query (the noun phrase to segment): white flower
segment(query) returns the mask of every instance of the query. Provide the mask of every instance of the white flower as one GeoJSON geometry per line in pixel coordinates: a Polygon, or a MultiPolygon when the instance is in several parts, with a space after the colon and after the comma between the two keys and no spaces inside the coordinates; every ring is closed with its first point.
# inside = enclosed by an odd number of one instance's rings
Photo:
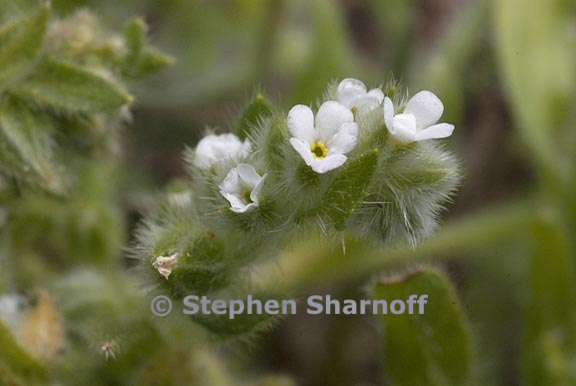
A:
{"type": "Polygon", "coordinates": [[[383,107],[385,122],[389,132],[395,139],[402,143],[408,143],[430,139],[435,139],[449,137],[452,133],[454,129],[454,125],[445,123],[436,124],[442,115],[444,107],[439,98],[430,91],[421,91],[410,99],[407,103],[403,113],[395,115],[392,101],[386,96],[383,107]]]}
{"type": "Polygon", "coordinates": [[[237,162],[242,158],[247,156],[250,150],[250,144],[248,140],[242,142],[235,134],[226,134],[216,135],[212,134],[205,136],[198,144],[195,152],[194,165],[200,169],[205,170],[223,161],[230,160],[237,162]]]}
{"type": "Polygon", "coordinates": [[[244,213],[255,209],[259,204],[260,195],[264,180],[267,175],[261,176],[256,172],[253,166],[246,164],[240,164],[231,170],[219,186],[221,195],[229,201],[231,210],[237,213],[244,213]]]}
{"type": "Polygon", "coordinates": [[[384,95],[381,89],[377,88],[368,91],[364,83],[358,80],[350,78],[346,78],[340,82],[337,89],[337,100],[349,109],[364,110],[369,110],[378,106],[384,101],[384,95]]]}
{"type": "Polygon", "coordinates": [[[358,133],[358,127],[350,110],[336,101],[327,101],[320,106],[315,119],[312,111],[308,106],[296,105],[288,112],[288,127],[291,134],[290,142],[292,146],[300,155],[308,166],[318,173],[324,173],[339,167],[345,163],[347,159],[346,153],[350,152],[356,145],[358,133]]]}
{"type": "Polygon", "coordinates": [[[168,256],[158,256],[152,264],[155,269],[166,279],[168,278],[177,265],[179,256],[177,252],[173,254],[168,256]]]}

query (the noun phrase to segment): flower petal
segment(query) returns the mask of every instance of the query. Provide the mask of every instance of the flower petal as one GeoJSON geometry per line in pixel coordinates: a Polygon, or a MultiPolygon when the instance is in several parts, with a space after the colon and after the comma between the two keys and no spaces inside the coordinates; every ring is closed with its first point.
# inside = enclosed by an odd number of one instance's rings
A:
{"type": "Polygon", "coordinates": [[[311,151],[310,146],[309,144],[297,138],[290,138],[290,143],[294,149],[298,152],[307,165],[310,165],[314,159],[314,157],[311,151]]]}
{"type": "Polygon", "coordinates": [[[252,189],[259,183],[262,177],[260,177],[253,166],[248,164],[239,164],[237,167],[238,175],[242,181],[252,189]]]}
{"type": "Polygon", "coordinates": [[[383,105],[384,116],[385,124],[390,132],[393,128],[394,106],[392,101],[389,97],[385,97],[383,105]]]}
{"type": "Polygon", "coordinates": [[[240,190],[240,184],[238,172],[236,168],[232,168],[228,173],[224,179],[219,186],[220,191],[224,194],[224,193],[231,194],[239,194],[240,190]]]}
{"type": "Polygon", "coordinates": [[[250,203],[248,204],[243,206],[239,208],[235,208],[231,207],[230,209],[235,212],[238,213],[244,213],[249,212],[257,208],[259,206],[255,203],[250,203]]]}
{"type": "Polygon", "coordinates": [[[413,142],[417,140],[416,118],[411,114],[398,114],[393,117],[392,124],[392,129],[388,129],[393,137],[400,142],[404,143],[408,143],[413,142]]]}
{"type": "Polygon", "coordinates": [[[416,137],[418,141],[430,139],[434,139],[445,138],[451,136],[454,130],[454,125],[445,123],[439,123],[441,124],[434,125],[427,128],[416,133],[416,137]]]}
{"type": "Polygon", "coordinates": [[[250,194],[250,198],[255,204],[259,204],[259,202],[261,191],[264,183],[265,177],[266,179],[267,174],[266,174],[260,178],[260,180],[253,189],[250,194]]]}
{"type": "Polygon", "coordinates": [[[346,162],[347,158],[345,155],[339,154],[333,154],[335,155],[330,155],[322,159],[314,159],[311,165],[310,165],[313,170],[318,173],[322,174],[337,168],[341,166],[346,162]]]}
{"type": "Polygon", "coordinates": [[[353,122],[354,118],[352,112],[343,105],[335,101],[327,101],[321,105],[316,115],[316,126],[320,139],[327,143],[340,129],[340,128],[344,123],[353,122]]]}
{"type": "Polygon", "coordinates": [[[199,168],[204,170],[225,160],[232,159],[237,159],[246,156],[250,150],[250,143],[246,140],[243,144],[236,135],[229,133],[219,135],[211,134],[206,136],[197,144],[195,152],[194,165],[199,168]]]}
{"type": "Polygon", "coordinates": [[[381,104],[383,101],[385,96],[384,95],[383,91],[379,88],[375,88],[371,90],[366,94],[378,100],[378,104],[381,104]]]}
{"type": "Polygon", "coordinates": [[[348,78],[341,81],[338,86],[337,91],[337,100],[342,104],[348,108],[352,108],[353,106],[352,102],[357,97],[365,94],[367,89],[364,83],[359,80],[351,78],[348,78]]]}
{"type": "Polygon", "coordinates": [[[314,142],[316,132],[314,128],[314,116],[312,110],[308,106],[302,105],[295,105],[288,113],[287,125],[290,132],[293,137],[309,142],[314,142]]]}
{"type": "Polygon", "coordinates": [[[358,125],[355,123],[345,123],[341,128],[339,132],[328,142],[327,146],[330,154],[345,154],[351,151],[355,147],[357,143],[358,131],[358,125]]]}
{"type": "Polygon", "coordinates": [[[236,195],[228,193],[221,191],[222,196],[227,199],[230,204],[230,209],[235,212],[239,213],[243,213],[244,212],[247,205],[242,202],[236,195]]]}
{"type": "Polygon", "coordinates": [[[442,115],[444,108],[443,104],[437,96],[431,92],[426,90],[419,92],[408,101],[405,108],[404,113],[413,114],[416,118],[416,125],[418,129],[423,129],[436,123],[442,115]]]}
{"type": "Polygon", "coordinates": [[[381,102],[376,96],[367,93],[353,99],[351,103],[353,107],[363,112],[365,111],[369,111],[379,106],[381,102]]]}

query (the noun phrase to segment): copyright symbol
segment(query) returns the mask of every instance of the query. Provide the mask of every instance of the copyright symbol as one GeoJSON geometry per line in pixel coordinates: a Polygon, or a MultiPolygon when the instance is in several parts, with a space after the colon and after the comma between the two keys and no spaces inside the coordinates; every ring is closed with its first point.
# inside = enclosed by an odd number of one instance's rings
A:
{"type": "Polygon", "coordinates": [[[150,308],[152,313],[156,316],[164,317],[170,314],[172,310],[172,303],[168,296],[160,295],[153,298],[150,304],[150,308]]]}

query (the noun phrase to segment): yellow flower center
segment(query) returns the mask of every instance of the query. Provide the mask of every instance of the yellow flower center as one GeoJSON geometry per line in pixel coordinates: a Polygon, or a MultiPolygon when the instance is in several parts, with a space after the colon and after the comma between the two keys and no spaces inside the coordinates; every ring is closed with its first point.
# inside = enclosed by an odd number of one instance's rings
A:
{"type": "Polygon", "coordinates": [[[248,191],[243,192],[242,197],[244,201],[248,204],[249,204],[253,202],[251,198],[251,192],[247,190],[248,191]]]}
{"type": "Polygon", "coordinates": [[[315,142],[315,143],[311,145],[311,151],[315,158],[325,158],[328,154],[328,150],[326,146],[323,143],[319,142],[315,142]]]}

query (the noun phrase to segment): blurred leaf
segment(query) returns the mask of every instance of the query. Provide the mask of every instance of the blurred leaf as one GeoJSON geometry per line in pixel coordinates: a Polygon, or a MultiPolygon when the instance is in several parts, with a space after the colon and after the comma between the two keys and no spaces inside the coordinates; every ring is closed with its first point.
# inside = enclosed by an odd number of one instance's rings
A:
{"type": "MultiPolygon", "coordinates": [[[[7,373],[9,377],[22,382],[19,384],[30,386],[37,384],[45,379],[46,373],[44,368],[30,354],[20,347],[8,329],[0,322],[0,385],[11,385],[5,377],[3,373],[7,373]],[[3,383],[5,381],[8,383],[3,383]]],[[[17,385],[20,383],[14,383],[17,385]]]]}
{"type": "Polygon", "coordinates": [[[313,0],[303,2],[310,13],[314,40],[311,58],[299,76],[294,86],[294,94],[293,103],[311,104],[322,93],[328,83],[338,78],[349,77],[352,66],[351,58],[355,57],[351,52],[345,28],[345,22],[341,12],[340,3],[328,0],[313,0]]]}
{"type": "Polygon", "coordinates": [[[0,90],[7,83],[13,83],[15,79],[19,79],[30,69],[38,55],[44,39],[49,11],[48,6],[43,6],[38,12],[26,18],[7,24],[0,29],[0,90]]]}
{"type": "Polygon", "coordinates": [[[413,51],[415,32],[414,26],[416,19],[415,2],[411,0],[372,0],[371,3],[375,16],[379,20],[378,27],[381,32],[381,37],[383,42],[382,46],[387,50],[380,49],[387,60],[386,71],[391,71],[397,78],[404,78],[406,69],[413,51]]]}
{"type": "Polygon", "coordinates": [[[524,339],[523,354],[524,385],[535,386],[568,386],[576,383],[576,374],[573,370],[573,361],[576,356],[576,280],[570,244],[560,226],[551,222],[540,222],[534,226],[531,234],[533,238],[536,251],[530,262],[531,270],[531,285],[530,300],[527,312],[527,325],[524,339]]]}
{"type": "Polygon", "coordinates": [[[479,1],[472,1],[460,12],[456,13],[453,21],[447,25],[443,35],[435,45],[433,50],[425,50],[416,56],[411,64],[411,72],[410,83],[414,89],[429,89],[442,96],[442,100],[446,108],[447,115],[446,120],[461,120],[461,114],[465,111],[464,104],[466,96],[470,91],[479,88],[474,84],[470,84],[476,79],[470,76],[470,67],[485,64],[474,59],[486,42],[488,29],[482,28],[489,13],[489,2],[479,1]]]}
{"type": "Polygon", "coordinates": [[[34,102],[61,111],[72,113],[85,113],[112,112],[131,102],[132,98],[122,87],[113,81],[93,72],[68,63],[59,62],[55,59],[46,59],[38,66],[37,71],[15,90],[16,94],[29,98],[34,102]]]}
{"type": "Polygon", "coordinates": [[[27,105],[13,98],[6,98],[0,106],[0,150],[0,169],[10,175],[14,175],[28,183],[39,186],[49,191],[61,193],[64,189],[64,184],[61,167],[54,162],[53,149],[53,143],[51,137],[52,124],[47,116],[39,112],[31,110],[27,105]]]}
{"type": "Polygon", "coordinates": [[[567,48],[575,46],[576,38],[572,31],[573,17],[564,0],[493,0],[496,31],[496,46],[502,74],[519,125],[520,133],[534,154],[535,164],[540,167],[540,176],[546,179],[549,189],[558,181],[566,180],[574,175],[574,147],[568,139],[567,132],[574,130],[570,125],[566,126],[565,115],[574,101],[576,78],[576,50],[567,48]]]}
{"type": "Polygon", "coordinates": [[[428,295],[429,304],[423,308],[424,313],[419,315],[418,303],[414,308],[414,314],[386,315],[380,318],[383,327],[384,347],[384,362],[385,374],[392,386],[460,386],[469,384],[471,377],[471,363],[472,357],[470,343],[469,331],[455,292],[446,276],[432,269],[422,269],[404,276],[380,280],[374,289],[373,299],[386,299],[389,305],[393,299],[407,300],[411,295],[428,295]]]}
{"type": "Polygon", "coordinates": [[[193,317],[193,320],[203,326],[210,332],[214,334],[214,338],[223,340],[229,338],[236,338],[241,337],[245,339],[256,336],[255,335],[264,331],[270,330],[277,320],[276,316],[266,315],[253,315],[244,313],[231,320],[228,316],[208,315],[200,315],[193,317]]]}
{"type": "Polygon", "coordinates": [[[118,259],[124,240],[123,219],[114,195],[116,187],[114,170],[108,165],[102,162],[96,163],[88,163],[74,159],[73,165],[69,165],[69,169],[74,169],[78,179],[65,199],[46,195],[39,192],[28,192],[22,195],[19,200],[12,205],[11,217],[5,229],[5,235],[12,250],[11,255],[28,254],[25,258],[13,259],[12,264],[17,265],[18,284],[24,287],[52,282],[56,272],[79,265],[99,265],[111,268],[118,259]]]}
{"type": "Polygon", "coordinates": [[[128,65],[134,65],[140,57],[146,43],[147,28],[145,23],[140,17],[136,17],[129,21],[124,30],[124,37],[128,51],[126,61],[128,65]]]}
{"type": "Polygon", "coordinates": [[[233,377],[229,372],[222,360],[214,353],[209,350],[197,350],[193,353],[194,359],[194,366],[197,371],[195,374],[199,379],[199,384],[210,386],[231,386],[235,384],[233,377]]]}
{"type": "Polygon", "coordinates": [[[258,128],[263,119],[270,117],[272,114],[272,106],[268,100],[262,95],[258,93],[248,106],[244,109],[236,128],[236,133],[242,140],[249,137],[255,128],[258,128]]]}
{"type": "Polygon", "coordinates": [[[153,48],[146,48],[133,68],[129,69],[127,73],[129,76],[135,79],[141,79],[157,72],[174,63],[174,59],[171,57],[153,48]]]}
{"type": "Polygon", "coordinates": [[[290,290],[304,291],[315,286],[319,283],[339,283],[368,277],[375,272],[402,267],[420,261],[430,261],[435,257],[447,258],[455,254],[482,248],[488,245],[497,245],[527,232],[539,216],[533,205],[532,200],[525,200],[495,207],[452,222],[443,227],[438,233],[413,248],[401,246],[384,249],[365,240],[351,237],[345,239],[345,251],[331,240],[315,235],[283,252],[279,260],[265,270],[259,279],[263,288],[290,290]],[[278,271],[282,271],[282,276],[278,277],[278,271]]]}
{"type": "Polygon", "coordinates": [[[140,79],[152,74],[170,65],[174,62],[173,58],[158,51],[153,48],[148,46],[147,41],[147,27],[144,21],[140,18],[135,18],[126,25],[124,32],[124,37],[128,51],[125,60],[123,74],[129,78],[136,79],[140,79]]]}

